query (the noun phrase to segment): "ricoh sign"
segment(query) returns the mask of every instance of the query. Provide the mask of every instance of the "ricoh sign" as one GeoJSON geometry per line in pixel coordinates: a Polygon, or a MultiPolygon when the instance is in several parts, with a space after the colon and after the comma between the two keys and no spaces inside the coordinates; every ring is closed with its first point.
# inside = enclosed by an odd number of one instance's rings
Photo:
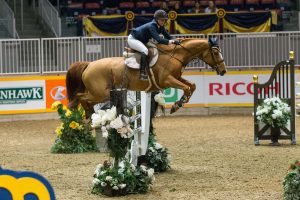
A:
{"type": "MultiPolygon", "coordinates": [[[[253,86],[254,83],[239,82],[233,83],[226,83],[224,84],[220,83],[216,82],[218,83],[209,83],[209,95],[213,96],[216,95],[224,96],[237,95],[244,95],[249,94],[254,95],[253,86]]],[[[266,92],[271,91],[275,94],[278,94],[279,92],[279,84],[277,81],[274,85],[274,87],[268,87],[266,88],[266,92]]]]}
{"type": "MultiPolygon", "coordinates": [[[[229,72],[222,77],[209,72],[204,73],[202,72],[187,73],[184,78],[191,81],[195,83],[197,88],[190,100],[188,104],[185,105],[185,107],[193,107],[226,106],[253,106],[253,82],[252,78],[254,74],[259,75],[259,83],[264,83],[270,78],[271,71],[258,71],[240,72],[234,71],[236,72],[229,72]]],[[[177,89],[170,89],[165,90],[166,103],[170,105],[177,100],[179,100],[182,95],[182,91],[177,89]]],[[[266,88],[266,90],[276,94],[280,93],[279,88],[279,82],[276,82],[272,87],[266,88]]],[[[299,73],[296,73],[295,81],[300,80],[299,73]]],[[[296,87],[296,92],[300,89],[296,87]]]]}

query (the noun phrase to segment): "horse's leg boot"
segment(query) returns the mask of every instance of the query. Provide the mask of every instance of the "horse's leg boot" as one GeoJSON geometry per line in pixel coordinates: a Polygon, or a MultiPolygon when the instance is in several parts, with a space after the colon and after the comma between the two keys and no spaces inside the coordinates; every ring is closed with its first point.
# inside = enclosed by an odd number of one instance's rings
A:
{"type": "Polygon", "coordinates": [[[149,67],[148,58],[146,54],[142,53],[141,54],[140,70],[140,80],[147,81],[148,79],[148,73],[149,67]]]}

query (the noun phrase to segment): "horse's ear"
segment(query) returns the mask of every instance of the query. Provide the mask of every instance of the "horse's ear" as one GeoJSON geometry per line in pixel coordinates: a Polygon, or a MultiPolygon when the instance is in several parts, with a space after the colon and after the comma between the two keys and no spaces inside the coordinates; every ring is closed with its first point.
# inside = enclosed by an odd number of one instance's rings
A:
{"type": "Polygon", "coordinates": [[[208,41],[210,46],[220,46],[218,45],[218,41],[217,37],[209,37],[208,41]]]}

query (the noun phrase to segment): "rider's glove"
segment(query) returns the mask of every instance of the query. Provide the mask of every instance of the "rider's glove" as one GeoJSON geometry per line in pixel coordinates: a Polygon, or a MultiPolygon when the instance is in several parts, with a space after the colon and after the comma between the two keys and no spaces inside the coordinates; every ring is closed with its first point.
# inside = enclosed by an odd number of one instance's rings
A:
{"type": "Polygon", "coordinates": [[[180,45],[180,41],[175,39],[176,40],[172,40],[175,42],[172,42],[176,45],[180,45]]]}

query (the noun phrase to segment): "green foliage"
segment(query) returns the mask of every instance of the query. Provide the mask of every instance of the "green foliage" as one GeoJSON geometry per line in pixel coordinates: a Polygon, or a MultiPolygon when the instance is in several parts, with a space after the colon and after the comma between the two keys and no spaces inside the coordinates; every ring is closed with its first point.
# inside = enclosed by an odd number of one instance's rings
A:
{"type": "Polygon", "coordinates": [[[62,122],[56,129],[57,138],[54,144],[51,149],[51,153],[80,153],[84,152],[97,151],[96,141],[91,132],[88,124],[84,122],[85,115],[84,110],[80,105],[77,109],[71,110],[67,109],[64,105],[59,102],[54,102],[51,108],[57,111],[62,122]]]}
{"type": "Polygon", "coordinates": [[[104,164],[99,164],[96,169],[94,176],[92,193],[97,194],[104,194],[108,196],[116,196],[125,195],[129,193],[143,193],[147,192],[154,179],[154,169],[148,169],[143,165],[136,167],[128,162],[127,160],[122,160],[116,167],[105,161],[104,164]]]}
{"type": "Polygon", "coordinates": [[[154,169],[156,173],[157,172],[164,172],[170,169],[170,161],[169,156],[168,149],[163,147],[156,141],[154,132],[149,135],[149,139],[147,152],[146,154],[147,166],[154,169]]]}
{"type": "Polygon", "coordinates": [[[290,166],[287,174],[284,179],[283,184],[284,196],[284,200],[300,200],[300,162],[297,160],[295,160],[290,166]]]}
{"type": "Polygon", "coordinates": [[[119,160],[121,158],[125,157],[125,156],[127,152],[127,148],[128,148],[130,144],[132,139],[130,138],[122,138],[120,134],[118,133],[116,129],[112,128],[111,127],[108,131],[109,133],[107,139],[107,145],[110,150],[110,156],[116,158],[116,160],[119,160]]]}

